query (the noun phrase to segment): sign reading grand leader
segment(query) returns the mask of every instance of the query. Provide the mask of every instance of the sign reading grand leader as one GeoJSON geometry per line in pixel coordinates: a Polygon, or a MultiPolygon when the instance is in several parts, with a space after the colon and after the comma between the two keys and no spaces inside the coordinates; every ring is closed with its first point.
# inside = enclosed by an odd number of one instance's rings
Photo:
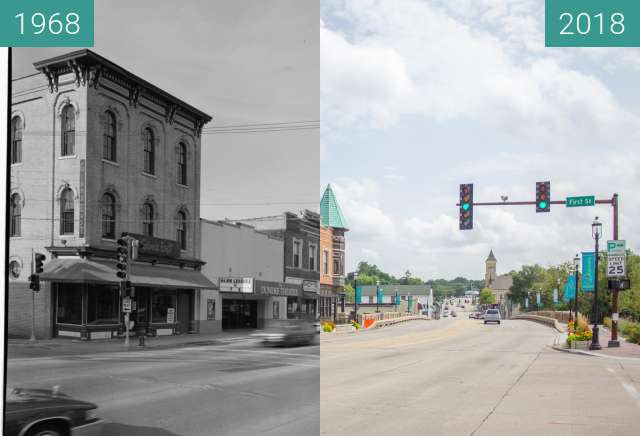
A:
{"type": "Polygon", "coordinates": [[[274,282],[255,280],[255,293],[260,295],[277,296],[297,297],[301,295],[302,291],[302,286],[297,284],[274,282]]]}

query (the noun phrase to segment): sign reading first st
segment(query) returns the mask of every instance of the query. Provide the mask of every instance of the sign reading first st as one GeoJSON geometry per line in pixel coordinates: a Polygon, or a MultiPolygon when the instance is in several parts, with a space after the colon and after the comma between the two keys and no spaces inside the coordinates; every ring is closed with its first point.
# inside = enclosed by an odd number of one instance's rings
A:
{"type": "Polygon", "coordinates": [[[576,197],[567,197],[566,202],[566,207],[572,207],[595,206],[595,196],[580,196],[576,197]]]}

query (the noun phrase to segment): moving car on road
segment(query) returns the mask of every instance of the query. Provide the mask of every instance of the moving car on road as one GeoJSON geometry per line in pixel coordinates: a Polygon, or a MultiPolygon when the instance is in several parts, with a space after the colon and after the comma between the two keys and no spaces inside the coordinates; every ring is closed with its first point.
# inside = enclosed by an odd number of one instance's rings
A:
{"type": "Polygon", "coordinates": [[[484,324],[486,324],[490,322],[495,322],[500,325],[501,318],[500,313],[498,309],[489,309],[485,312],[484,319],[484,324]]]}
{"type": "Polygon", "coordinates": [[[103,420],[97,417],[97,405],[92,403],[74,399],[61,393],[60,394],[55,386],[52,390],[16,388],[7,393],[5,419],[3,435],[8,436],[67,436],[71,435],[96,436],[102,434],[103,420]]]}
{"type": "Polygon", "coordinates": [[[314,339],[316,335],[316,329],[313,322],[303,319],[291,319],[287,320],[267,320],[268,324],[265,329],[251,334],[251,336],[261,340],[264,345],[280,345],[284,346],[301,345],[305,345],[311,343],[314,339]]]}

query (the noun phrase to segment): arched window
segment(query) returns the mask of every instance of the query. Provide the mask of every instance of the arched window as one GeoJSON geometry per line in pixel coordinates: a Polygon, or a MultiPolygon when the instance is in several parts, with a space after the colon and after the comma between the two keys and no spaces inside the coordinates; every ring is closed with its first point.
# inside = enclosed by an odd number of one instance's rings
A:
{"type": "Polygon", "coordinates": [[[142,214],[143,234],[149,236],[154,236],[154,228],[153,224],[154,210],[153,205],[149,203],[145,203],[143,206],[142,214]]]}
{"type": "Polygon", "coordinates": [[[62,114],[62,135],[61,156],[69,156],[74,154],[75,144],[75,108],[69,104],[64,107],[62,114]]]}
{"type": "Polygon", "coordinates": [[[114,239],[116,231],[115,226],[116,222],[115,199],[113,195],[109,193],[105,193],[102,198],[102,237],[105,238],[114,239]]]}
{"type": "Polygon", "coordinates": [[[183,185],[187,185],[187,146],[183,143],[179,143],[178,170],[178,183],[183,185]]]}
{"type": "Polygon", "coordinates": [[[144,171],[149,174],[155,174],[155,159],[154,140],[154,136],[153,132],[150,128],[146,128],[144,131],[144,171]]]}
{"type": "Polygon", "coordinates": [[[22,136],[23,126],[22,119],[16,116],[12,119],[11,126],[11,149],[10,164],[20,163],[22,160],[22,136]]]}
{"type": "Polygon", "coordinates": [[[107,111],[104,113],[103,150],[103,159],[115,162],[116,160],[116,145],[117,141],[116,136],[117,132],[116,125],[116,118],[112,111],[107,111]]]}
{"type": "Polygon", "coordinates": [[[20,195],[16,193],[11,196],[10,201],[10,236],[20,236],[21,232],[21,200],[20,195]]]}
{"type": "Polygon", "coordinates": [[[186,250],[186,242],[187,238],[186,231],[186,215],[183,211],[179,211],[177,215],[177,236],[176,238],[179,244],[181,249],[186,250]]]}
{"type": "Polygon", "coordinates": [[[60,224],[61,222],[60,233],[63,234],[74,234],[74,200],[73,191],[69,188],[65,188],[61,195],[60,206],[60,224]]]}

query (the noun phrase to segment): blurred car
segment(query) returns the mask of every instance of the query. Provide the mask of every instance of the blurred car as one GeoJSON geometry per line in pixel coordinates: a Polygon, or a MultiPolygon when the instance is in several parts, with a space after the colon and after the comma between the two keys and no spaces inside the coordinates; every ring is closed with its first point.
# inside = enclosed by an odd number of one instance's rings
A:
{"type": "Polygon", "coordinates": [[[500,313],[498,309],[489,309],[485,312],[484,317],[484,324],[486,324],[490,322],[495,322],[500,325],[501,318],[500,313]]]}
{"type": "Polygon", "coordinates": [[[97,417],[97,405],[93,403],[77,400],[61,393],[60,394],[55,386],[53,389],[36,389],[16,388],[8,392],[6,400],[4,430],[3,435],[8,436],[66,436],[70,435],[95,436],[101,435],[104,423],[102,419],[97,417]]]}
{"type": "Polygon", "coordinates": [[[251,336],[260,340],[265,345],[279,345],[283,346],[304,345],[311,343],[314,339],[316,335],[316,329],[314,322],[302,319],[291,319],[287,320],[268,320],[266,328],[251,334],[251,336]]]}
{"type": "Polygon", "coordinates": [[[470,312],[468,316],[469,319],[475,319],[476,315],[475,313],[471,312],[470,312]]]}
{"type": "Polygon", "coordinates": [[[451,316],[453,317],[457,317],[457,313],[456,312],[452,310],[451,312],[451,316]]]}
{"type": "Polygon", "coordinates": [[[476,315],[476,319],[482,319],[484,318],[484,314],[481,312],[477,312],[476,315]]]}

